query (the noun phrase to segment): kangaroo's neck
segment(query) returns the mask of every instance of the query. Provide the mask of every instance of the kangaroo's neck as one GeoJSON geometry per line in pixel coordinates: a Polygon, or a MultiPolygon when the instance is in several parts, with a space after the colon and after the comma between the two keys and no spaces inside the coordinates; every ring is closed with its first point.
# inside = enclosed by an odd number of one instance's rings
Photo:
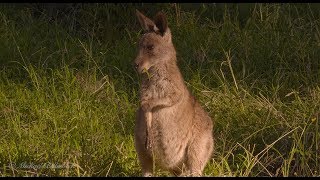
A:
{"type": "Polygon", "coordinates": [[[158,81],[163,79],[167,79],[171,81],[174,81],[178,83],[183,83],[184,81],[178,66],[177,63],[176,59],[171,59],[173,60],[168,61],[165,63],[158,64],[154,66],[149,69],[148,73],[144,73],[142,77],[142,82],[145,83],[149,84],[150,83],[155,83],[158,81]]]}

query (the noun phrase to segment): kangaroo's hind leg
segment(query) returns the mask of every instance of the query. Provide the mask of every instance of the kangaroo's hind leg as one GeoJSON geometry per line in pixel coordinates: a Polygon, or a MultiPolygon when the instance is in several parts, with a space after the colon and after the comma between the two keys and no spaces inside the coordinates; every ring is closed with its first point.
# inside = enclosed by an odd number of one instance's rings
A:
{"type": "Polygon", "coordinates": [[[208,131],[207,133],[202,135],[203,136],[195,136],[193,140],[189,145],[187,151],[187,160],[186,164],[187,166],[188,172],[187,176],[201,176],[206,164],[210,158],[212,153],[213,147],[213,140],[211,132],[208,131]]]}

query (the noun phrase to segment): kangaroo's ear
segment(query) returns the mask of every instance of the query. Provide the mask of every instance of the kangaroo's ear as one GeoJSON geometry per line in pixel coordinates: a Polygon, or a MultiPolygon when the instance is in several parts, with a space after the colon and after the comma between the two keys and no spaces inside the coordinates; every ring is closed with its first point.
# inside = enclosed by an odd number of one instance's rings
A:
{"type": "Polygon", "coordinates": [[[154,19],[155,24],[157,28],[158,28],[161,35],[163,36],[167,30],[168,29],[168,25],[166,17],[164,13],[160,11],[156,14],[156,15],[154,19]]]}
{"type": "Polygon", "coordinates": [[[151,20],[145,16],[140,12],[137,10],[136,9],[136,14],[140,24],[142,28],[145,32],[155,31],[155,32],[159,30],[156,26],[156,24],[151,20]]]}

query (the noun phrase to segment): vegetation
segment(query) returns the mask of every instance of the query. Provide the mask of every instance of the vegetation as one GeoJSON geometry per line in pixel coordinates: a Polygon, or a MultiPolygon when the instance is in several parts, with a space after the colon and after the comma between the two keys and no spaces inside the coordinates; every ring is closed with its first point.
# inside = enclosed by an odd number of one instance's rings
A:
{"type": "MultiPolygon", "coordinates": [[[[139,104],[138,100],[139,78],[132,65],[137,52],[137,42],[141,34],[141,29],[134,14],[136,8],[152,17],[159,10],[163,10],[167,15],[177,53],[180,68],[191,92],[197,97],[214,121],[215,150],[212,159],[205,168],[204,176],[320,176],[320,138],[319,127],[320,105],[320,28],[319,4],[138,4],[71,4],[52,8],[53,5],[34,4],[28,5],[0,4],[0,176],[140,176],[141,172],[135,151],[133,135],[135,112],[139,104]]],[[[170,176],[166,171],[157,170],[157,176],[170,176]]]]}

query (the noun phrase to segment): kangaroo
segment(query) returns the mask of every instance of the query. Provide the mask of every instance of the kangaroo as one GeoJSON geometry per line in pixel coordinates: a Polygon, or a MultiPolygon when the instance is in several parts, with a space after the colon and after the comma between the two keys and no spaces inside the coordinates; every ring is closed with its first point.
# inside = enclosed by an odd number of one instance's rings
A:
{"type": "Polygon", "coordinates": [[[139,51],[134,63],[136,69],[141,76],[140,99],[140,106],[137,111],[136,115],[135,130],[135,146],[142,171],[142,176],[153,176],[153,169],[154,163],[167,170],[176,176],[201,176],[204,168],[212,154],[214,143],[212,132],[213,127],[213,123],[211,119],[198,102],[191,94],[185,85],[184,80],[177,64],[176,51],[172,41],[171,32],[169,28],[165,14],[160,11],[156,15],[153,21],[136,10],[136,14],[144,32],[138,44],[139,51]]]}

